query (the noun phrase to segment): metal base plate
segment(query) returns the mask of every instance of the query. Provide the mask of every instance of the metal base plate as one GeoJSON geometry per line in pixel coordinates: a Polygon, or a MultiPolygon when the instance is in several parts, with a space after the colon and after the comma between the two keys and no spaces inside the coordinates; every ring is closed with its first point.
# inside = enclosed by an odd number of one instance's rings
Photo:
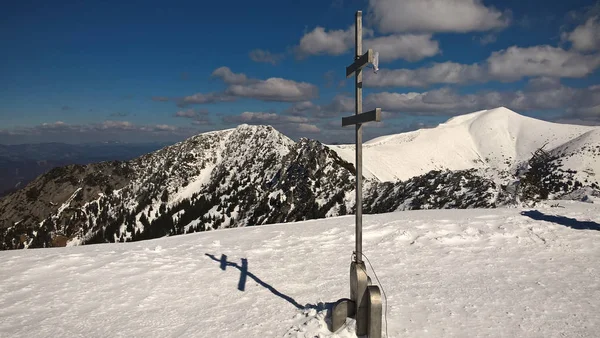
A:
{"type": "Polygon", "coordinates": [[[378,286],[374,285],[369,285],[367,289],[368,303],[368,338],[381,338],[382,334],[382,307],[381,294],[378,286]]]}
{"type": "Polygon", "coordinates": [[[366,294],[368,283],[368,278],[365,267],[364,262],[352,262],[350,269],[350,290],[351,300],[355,302],[356,308],[356,333],[358,336],[367,334],[368,324],[368,302],[366,294]]]}
{"type": "Polygon", "coordinates": [[[339,300],[333,305],[332,314],[332,332],[335,332],[341,328],[345,323],[347,318],[354,318],[355,314],[356,306],[354,302],[349,299],[345,298],[339,300]]]}
{"type": "Polygon", "coordinates": [[[345,323],[347,318],[356,318],[356,336],[362,336],[366,335],[370,338],[381,338],[382,328],[382,307],[381,296],[379,287],[375,285],[371,285],[371,280],[366,273],[364,262],[352,262],[350,269],[350,289],[351,299],[344,298],[337,301],[334,305],[332,311],[332,331],[335,332],[341,328],[345,323]]]}

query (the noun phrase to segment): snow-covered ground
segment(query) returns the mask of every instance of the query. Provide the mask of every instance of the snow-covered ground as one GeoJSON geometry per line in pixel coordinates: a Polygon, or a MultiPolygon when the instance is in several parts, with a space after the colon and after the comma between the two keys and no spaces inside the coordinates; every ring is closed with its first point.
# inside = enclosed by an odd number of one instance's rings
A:
{"type": "MultiPolygon", "coordinates": [[[[132,243],[0,252],[0,337],[355,337],[352,322],[335,335],[328,331],[325,317],[329,303],[349,295],[348,272],[354,241],[354,217],[347,216],[331,219],[214,231],[132,243]]],[[[600,205],[560,201],[561,207],[541,206],[536,209],[452,210],[415,211],[365,216],[364,251],[371,261],[387,295],[388,337],[597,337],[600,330],[600,230],[600,205]]]]}

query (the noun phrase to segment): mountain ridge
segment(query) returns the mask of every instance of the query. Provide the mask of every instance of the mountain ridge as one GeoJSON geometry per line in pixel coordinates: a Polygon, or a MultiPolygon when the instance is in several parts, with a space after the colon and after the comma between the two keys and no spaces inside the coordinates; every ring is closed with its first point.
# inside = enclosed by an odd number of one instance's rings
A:
{"type": "MultiPolygon", "coordinates": [[[[454,117],[434,128],[422,129],[405,133],[395,134],[379,137],[364,143],[363,148],[363,163],[365,176],[384,181],[405,180],[425,173],[431,170],[442,170],[489,169],[500,172],[513,169],[531,156],[533,152],[545,144],[551,150],[589,131],[598,129],[598,127],[568,125],[544,121],[521,115],[504,107],[479,111],[454,117]]],[[[354,163],[354,145],[327,145],[338,152],[345,161],[354,163]]]]}
{"type": "MultiPolygon", "coordinates": [[[[127,242],[192,232],[321,218],[353,213],[355,206],[354,178],[355,170],[351,162],[344,160],[344,146],[330,146],[305,138],[296,143],[270,126],[253,126],[244,124],[234,128],[195,135],[186,140],[128,161],[101,162],[84,166],[79,165],[57,168],[31,182],[27,187],[0,200],[0,249],[30,248],[111,242],[127,242]]],[[[491,208],[515,202],[515,192],[506,187],[519,176],[507,164],[505,168],[490,168],[473,149],[473,139],[468,138],[454,138],[453,149],[466,148],[479,162],[467,157],[462,158],[463,166],[454,169],[435,164],[424,173],[402,180],[385,181],[365,174],[364,191],[364,209],[367,214],[404,210],[446,208],[491,208]]],[[[552,156],[554,171],[542,171],[547,177],[527,178],[528,185],[543,180],[548,181],[543,190],[529,189],[528,198],[537,198],[540,191],[553,197],[560,196],[586,186],[597,187],[596,168],[596,149],[588,144],[597,140],[592,132],[573,144],[569,154],[558,153],[552,156]],[[566,167],[561,161],[579,156],[585,146],[588,151],[583,158],[593,162],[589,171],[566,167]]],[[[450,125],[427,131],[433,140],[447,144],[444,137],[466,135],[473,119],[472,115],[455,118],[450,125]]],[[[387,144],[388,155],[407,159],[406,154],[397,153],[398,147],[417,138],[414,132],[385,137],[370,145],[365,145],[365,150],[387,144]]],[[[380,169],[398,170],[380,164],[390,159],[379,154],[380,169]]],[[[506,116],[507,112],[497,111],[486,115],[496,118],[506,116]]],[[[546,140],[535,139],[529,143],[537,146],[546,140]]],[[[428,155],[421,148],[413,153],[428,155]]],[[[438,143],[430,142],[429,148],[435,148],[438,143]]],[[[372,162],[364,161],[367,169],[372,162]]],[[[521,166],[528,163],[515,161],[521,166]]]]}

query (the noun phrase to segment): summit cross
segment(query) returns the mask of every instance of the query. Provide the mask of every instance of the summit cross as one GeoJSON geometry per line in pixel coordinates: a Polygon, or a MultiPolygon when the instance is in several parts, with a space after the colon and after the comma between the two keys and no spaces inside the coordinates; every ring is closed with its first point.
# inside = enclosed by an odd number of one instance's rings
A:
{"type": "Polygon", "coordinates": [[[345,323],[347,317],[356,318],[356,335],[366,335],[370,338],[380,338],[382,330],[382,307],[380,290],[378,286],[372,285],[363,261],[362,244],[362,141],[363,132],[361,124],[373,121],[379,122],[381,118],[381,108],[362,113],[362,69],[369,64],[373,64],[377,71],[378,59],[371,48],[362,55],[362,11],[357,11],[355,18],[355,51],[354,62],[346,68],[346,77],[355,76],[355,114],[347,117],[342,117],[342,126],[355,125],[356,206],[355,219],[355,248],[354,257],[350,267],[350,299],[339,299],[334,306],[332,314],[332,327],[335,332],[345,323]]]}

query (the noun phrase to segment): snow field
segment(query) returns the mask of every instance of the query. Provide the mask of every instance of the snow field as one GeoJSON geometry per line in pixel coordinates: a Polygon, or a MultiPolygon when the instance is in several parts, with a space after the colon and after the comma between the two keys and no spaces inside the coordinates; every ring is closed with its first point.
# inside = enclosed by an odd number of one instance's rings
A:
{"type": "MultiPolygon", "coordinates": [[[[5,337],[141,337],[355,337],[352,323],[335,334],[327,329],[327,310],[331,303],[349,295],[348,275],[351,254],[354,248],[354,215],[322,220],[212,231],[139,242],[0,252],[0,336],[5,337]]],[[[595,204],[561,201],[562,209],[542,205],[538,209],[446,210],[413,211],[364,216],[364,252],[373,264],[386,292],[388,332],[390,337],[596,337],[600,327],[600,271],[597,263],[600,257],[600,232],[585,227],[600,229],[599,205],[595,204]]]]}

